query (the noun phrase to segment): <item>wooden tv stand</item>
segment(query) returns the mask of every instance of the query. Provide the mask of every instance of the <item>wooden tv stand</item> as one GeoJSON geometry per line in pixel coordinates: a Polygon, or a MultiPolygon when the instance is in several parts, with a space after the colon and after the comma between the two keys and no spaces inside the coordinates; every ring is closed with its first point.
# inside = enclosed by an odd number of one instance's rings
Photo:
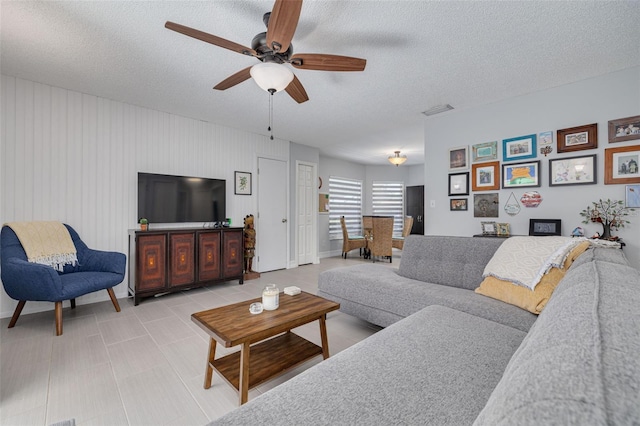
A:
{"type": "Polygon", "coordinates": [[[129,230],[129,264],[128,291],[134,298],[134,305],[138,305],[142,298],[194,288],[237,279],[243,284],[244,251],[243,246],[243,228],[175,228],[144,231],[136,230],[129,230]]]}

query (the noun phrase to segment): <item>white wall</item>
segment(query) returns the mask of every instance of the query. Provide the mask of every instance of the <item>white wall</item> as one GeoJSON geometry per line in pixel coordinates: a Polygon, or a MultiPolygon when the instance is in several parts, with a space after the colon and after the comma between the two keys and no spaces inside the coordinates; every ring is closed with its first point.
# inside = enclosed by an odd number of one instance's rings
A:
{"type": "MultiPolygon", "coordinates": [[[[557,154],[554,142],[554,152],[547,157],[539,155],[535,160],[541,160],[541,187],[513,190],[518,200],[526,190],[538,190],[544,199],[538,208],[525,208],[516,216],[507,215],[503,208],[512,190],[499,190],[500,210],[499,217],[491,220],[510,223],[512,234],[528,235],[529,218],[562,219],[562,235],[568,235],[577,226],[582,226],[588,235],[602,231],[600,224],[581,224],[582,218],[578,213],[599,198],[624,199],[624,185],[604,185],[604,148],[640,145],[640,140],[612,144],[608,143],[608,121],[640,114],[640,68],[636,67],[618,72],[472,109],[451,111],[425,120],[425,198],[426,212],[425,235],[473,235],[481,232],[481,218],[473,218],[473,192],[468,196],[470,209],[466,212],[450,212],[448,202],[448,148],[498,140],[500,160],[502,156],[502,140],[513,137],[567,128],[594,123],[598,123],[598,149],[557,154]],[[548,159],[597,154],[597,185],[583,185],[563,187],[549,187],[548,159]],[[435,200],[436,208],[429,208],[430,200],[435,200]]],[[[632,265],[640,268],[640,221],[637,216],[629,218],[631,225],[615,233],[622,237],[627,245],[624,251],[632,265]]]]}
{"type": "MultiPolygon", "coordinates": [[[[267,137],[217,125],[3,75],[1,83],[1,126],[0,221],[60,220],[74,227],[90,248],[128,252],[127,229],[137,227],[137,171],[227,179],[227,216],[232,218],[233,226],[242,226],[244,216],[256,210],[256,196],[234,196],[233,180],[235,170],[255,172],[257,155],[280,158],[289,158],[289,143],[281,140],[270,141],[267,137]]],[[[16,304],[2,289],[0,293],[0,316],[11,316],[16,304]]],[[[29,302],[23,313],[53,309],[53,303],[29,302]]],[[[78,304],[107,299],[107,292],[98,292],[79,298],[78,304]]],[[[114,289],[118,298],[127,296],[126,280],[114,289]]]]}

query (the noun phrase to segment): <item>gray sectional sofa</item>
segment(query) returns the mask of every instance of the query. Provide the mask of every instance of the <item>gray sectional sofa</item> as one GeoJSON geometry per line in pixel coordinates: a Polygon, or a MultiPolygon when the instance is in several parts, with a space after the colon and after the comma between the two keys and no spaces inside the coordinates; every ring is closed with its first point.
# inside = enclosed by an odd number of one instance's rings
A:
{"type": "Polygon", "coordinates": [[[406,241],[398,271],[381,265],[369,264],[326,271],[319,278],[319,294],[342,303],[340,309],[387,328],[322,362],[212,423],[218,425],[266,424],[271,425],[401,424],[460,425],[627,425],[640,424],[640,272],[629,265],[621,249],[590,248],[574,262],[539,317],[513,306],[474,293],[473,289],[479,285],[484,267],[502,241],[485,238],[411,236],[406,241]]]}

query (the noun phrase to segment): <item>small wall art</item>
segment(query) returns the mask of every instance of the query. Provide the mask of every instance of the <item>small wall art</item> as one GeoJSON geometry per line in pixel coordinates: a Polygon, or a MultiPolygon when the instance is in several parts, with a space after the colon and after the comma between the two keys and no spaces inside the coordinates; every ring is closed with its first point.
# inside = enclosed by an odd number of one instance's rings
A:
{"type": "Polygon", "coordinates": [[[608,125],[609,143],[620,142],[638,139],[640,139],[640,115],[609,121],[608,125]]]}
{"type": "Polygon", "coordinates": [[[482,223],[481,221],[482,233],[484,235],[496,235],[497,233],[496,222],[487,222],[483,221],[482,223]]]}
{"type": "Polygon", "coordinates": [[[538,144],[540,148],[540,154],[546,156],[553,152],[553,131],[545,131],[547,132],[542,132],[538,134],[538,144]]]}
{"type": "Polygon", "coordinates": [[[561,220],[551,219],[530,219],[529,234],[531,236],[546,236],[561,235],[561,220]]]}
{"type": "Polygon", "coordinates": [[[539,206],[543,200],[543,199],[540,193],[536,191],[528,191],[523,194],[520,201],[523,205],[528,208],[535,208],[539,206]]]}
{"type": "Polygon", "coordinates": [[[235,171],[235,180],[234,178],[235,183],[234,187],[236,195],[251,195],[252,191],[251,172],[245,172],[235,171]]]}
{"type": "Polygon", "coordinates": [[[490,194],[474,194],[474,217],[498,217],[499,199],[499,193],[492,193],[490,194]]]}
{"type": "Polygon", "coordinates": [[[552,159],[549,160],[549,186],[563,186],[572,185],[593,184],[597,184],[597,169],[596,154],[587,156],[552,159]]]}
{"type": "Polygon", "coordinates": [[[640,185],[626,185],[625,190],[625,207],[630,208],[640,208],[640,185]]]}
{"type": "Polygon", "coordinates": [[[508,223],[497,223],[496,225],[497,231],[497,235],[500,236],[506,237],[510,235],[510,224],[508,223]]]}
{"type": "Polygon", "coordinates": [[[489,142],[477,144],[472,145],[472,151],[471,149],[472,157],[472,163],[476,163],[495,160],[497,159],[497,141],[492,141],[494,142],[489,142]]]}
{"type": "Polygon", "coordinates": [[[477,191],[496,190],[500,189],[500,163],[497,161],[494,162],[490,162],[472,165],[472,190],[477,191]]]}
{"type": "Polygon", "coordinates": [[[536,139],[536,135],[533,134],[509,139],[503,140],[503,161],[511,161],[537,157],[536,139]]]}
{"type": "Polygon", "coordinates": [[[521,163],[503,164],[502,167],[502,188],[529,187],[539,187],[541,184],[539,173],[540,161],[523,162],[521,163]]]}
{"type": "Polygon", "coordinates": [[[629,184],[640,183],[640,173],[639,169],[640,161],[640,145],[631,146],[616,148],[611,148],[605,149],[605,184],[629,184]]]}
{"type": "Polygon", "coordinates": [[[598,147],[597,140],[597,123],[592,124],[563,129],[557,131],[557,151],[558,153],[579,151],[580,150],[594,149],[598,147]]]}
{"type": "Polygon", "coordinates": [[[459,147],[453,148],[449,150],[449,171],[460,171],[469,169],[468,152],[468,146],[459,147]]]}
{"type": "Polygon", "coordinates": [[[451,199],[450,200],[450,211],[467,211],[468,209],[468,199],[466,198],[453,198],[451,199]]]}

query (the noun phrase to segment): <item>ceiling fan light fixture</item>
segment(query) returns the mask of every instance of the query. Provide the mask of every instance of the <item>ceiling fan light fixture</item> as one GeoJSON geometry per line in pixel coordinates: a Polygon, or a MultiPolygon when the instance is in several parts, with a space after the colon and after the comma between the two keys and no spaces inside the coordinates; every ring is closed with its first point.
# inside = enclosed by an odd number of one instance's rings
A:
{"type": "Polygon", "coordinates": [[[388,161],[392,164],[396,166],[398,166],[402,164],[407,161],[407,159],[406,155],[404,155],[400,156],[400,151],[394,151],[395,155],[391,156],[388,157],[388,161]]]}
{"type": "Polygon", "coordinates": [[[290,69],[283,65],[271,62],[263,62],[253,66],[250,71],[250,75],[259,87],[268,92],[274,91],[278,92],[285,89],[290,84],[294,77],[294,75],[290,69]]]}

